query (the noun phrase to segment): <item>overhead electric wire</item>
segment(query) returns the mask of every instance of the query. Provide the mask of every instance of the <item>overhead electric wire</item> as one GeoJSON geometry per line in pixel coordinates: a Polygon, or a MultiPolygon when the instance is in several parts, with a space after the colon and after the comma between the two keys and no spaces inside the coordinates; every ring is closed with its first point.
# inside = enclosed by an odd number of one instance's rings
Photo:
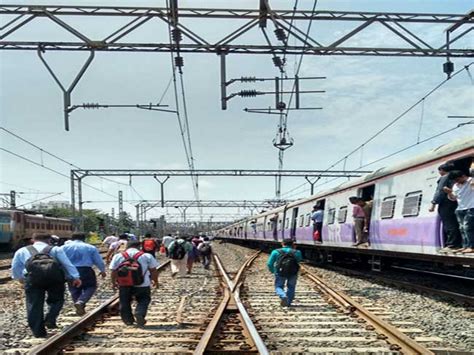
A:
{"type": "Polygon", "coordinates": [[[56,196],[62,194],[62,192],[58,193],[56,193],[39,199],[31,201],[32,202],[28,202],[21,205],[16,206],[16,208],[19,208],[24,206],[28,204],[31,204],[42,201],[43,200],[56,196]]]}
{"type": "MultiPolygon", "coordinates": [[[[355,148],[350,152],[329,166],[324,172],[329,171],[329,170],[345,160],[363,147],[365,146],[401,119],[418,105],[423,102],[430,96],[449,81],[451,79],[459,74],[465,70],[469,72],[469,67],[474,64],[474,62],[472,62],[457,71],[448,78],[442,81],[433,88],[430,91],[404,111],[376,132],[361,144],[355,148]]],[[[286,192],[283,196],[287,196],[287,194],[292,192],[306,185],[306,182],[293,188],[286,192]]]]}
{"type": "MultiPolygon", "coordinates": [[[[171,50],[170,55],[172,70],[172,77],[176,108],[176,113],[179,125],[180,132],[188,166],[191,171],[195,171],[194,158],[192,151],[192,147],[188,114],[183,75],[182,71],[180,71],[181,97],[182,95],[184,118],[184,124],[183,122],[180,113],[179,97],[176,76],[176,67],[173,61],[174,61],[173,53],[171,50]]],[[[197,176],[191,175],[192,184],[195,197],[199,202],[198,178],[197,176]]],[[[168,21],[168,28],[170,45],[173,45],[171,24],[168,21]]],[[[166,6],[168,10],[170,9],[168,0],[166,2],[166,6]]],[[[202,214],[202,208],[198,209],[202,214]]]]}
{"type": "MultiPolygon", "coordinates": [[[[70,176],[63,173],[47,166],[34,161],[26,157],[11,151],[5,148],[1,147],[0,146],[0,150],[1,150],[14,156],[18,158],[26,161],[30,163],[45,169],[56,174],[66,178],[70,181],[70,176]]],[[[104,194],[115,198],[117,196],[108,193],[97,188],[89,184],[82,182],[82,184],[92,189],[100,192],[104,194]]]]}
{"type": "MultiPolygon", "coordinates": [[[[438,133],[422,140],[418,141],[415,143],[404,147],[396,151],[383,156],[382,157],[361,166],[353,170],[356,171],[369,166],[377,163],[384,160],[401,153],[412,148],[416,146],[427,142],[449,133],[458,129],[467,124],[474,124],[472,121],[467,123],[461,123],[456,126],[446,130],[438,133]]],[[[305,191],[298,192],[298,193],[287,196],[287,194],[307,184],[305,183],[302,185],[300,185],[284,194],[288,198],[295,196],[304,192],[305,191]]],[[[336,180],[341,179],[341,177],[337,177],[313,186],[317,187],[325,185],[336,180]]]]}
{"type": "MultiPolygon", "coordinates": [[[[42,153],[45,153],[50,156],[76,169],[81,169],[80,167],[64,159],[53,153],[52,153],[45,149],[40,147],[32,142],[7,129],[4,127],[0,126],[0,129],[9,134],[20,140],[37,149],[42,153]]],[[[127,185],[126,184],[116,181],[115,180],[103,177],[98,177],[101,179],[123,185],[127,185]]]]}

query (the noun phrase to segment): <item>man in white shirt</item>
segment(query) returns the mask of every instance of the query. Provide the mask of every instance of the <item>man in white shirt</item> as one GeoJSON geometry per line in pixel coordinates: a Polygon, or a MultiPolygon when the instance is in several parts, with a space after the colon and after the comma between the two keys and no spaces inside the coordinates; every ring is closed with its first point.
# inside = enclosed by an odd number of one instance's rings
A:
{"type": "Polygon", "coordinates": [[[168,257],[169,257],[168,249],[170,245],[175,239],[175,238],[169,235],[163,237],[162,243],[165,248],[167,258],[168,257]]]}
{"type": "Polygon", "coordinates": [[[110,261],[114,255],[118,253],[126,250],[127,246],[128,239],[128,235],[124,233],[120,235],[118,240],[114,242],[111,243],[105,258],[107,262],[111,262],[110,261]]]}
{"type": "Polygon", "coordinates": [[[114,235],[110,235],[105,238],[102,243],[103,246],[110,247],[111,244],[119,240],[119,238],[114,235]]]}
{"type": "Polygon", "coordinates": [[[127,325],[132,325],[135,321],[138,326],[143,327],[146,323],[145,317],[151,300],[151,295],[150,284],[152,283],[154,287],[158,287],[158,273],[157,268],[159,265],[158,261],[151,255],[140,251],[140,241],[130,241],[127,246],[127,250],[114,256],[109,267],[112,271],[111,278],[113,287],[117,288],[118,270],[120,266],[128,257],[137,260],[141,267],[144,281],[140,285],[132,286],[119,286],[120,312],[122,321],[127,325]],[[137,302],[134,316],[132,312],[131,304],[134,297],[137,302]]]}
{"type": "Polygon", "coordinates": [[[447,193],[449,199],[458,202],[458,206],[455,212],[459,223],[460,231],[462,236],[463,248],[458,252],[465,253],[474,253],[474,179],[465,174],[467,173],[457,170],[450,172],[450,177],[455,183],[452,189],[444,186],[443,190],[447,193]]]}

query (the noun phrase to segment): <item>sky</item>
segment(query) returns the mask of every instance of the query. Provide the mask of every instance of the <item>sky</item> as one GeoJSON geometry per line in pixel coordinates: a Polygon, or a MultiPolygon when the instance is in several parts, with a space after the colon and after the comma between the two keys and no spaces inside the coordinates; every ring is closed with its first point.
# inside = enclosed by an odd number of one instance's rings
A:
{"type": "MultiPolygon", "coordinates": [[[[71,130],[67,133],[63,128],[62,94],[34,51],[0,51],[0,126],[84,169],[188,169],[175,114],[128,109],[76,110],[71,115],[71,130]]],[[[322,106],[322,110],[290,112],[288,128],[295,145],[285,152],[284,169],[326,169],[411,106],[446,78],[441,68],[445,58],[393,57],[304,56],[299,76],[326,76],[325,80],[302,82],[303,90],[326,90],[324,94],[307,94],[302,97],[302,107],[322,106]]],[[[245,113],[243,108],[268,107],[275,99],[268,95],[252,99],[233,98],[225,112],[220,109],[220,76],[219,57],[211,54],[184,54],[184,81],[195,167],[199,169],[274,169],[278,168],[277,151],[271,143],[276,134],[277,116],[245,113]]],[[[171,77],[170,55],[166,53],[109,53],[99,52],[72,94],[72,103],[130,104],[163,103],[175,107],[173,90],[165,91],[171,77]]],[[[346,160],[346,169],[356,169],[395,151],[458,125],[467,119],[450,119],[448,115],[474,115],[474,90],[472,78],[464,71],[444,85],[382,134],[346,160]]],[[[49,193],[61,193],[50,200],[70,200],[70,184],[67,178],[0,150],[0,194],[13,190],[29,193],[18,196],[17,204],[27,206],[34,200],[47,197],[49,193]]],[[[122,190],[126,201],[159,199],[159,184],[151,178],[137,177],[129,184],[129,178],[114,178],[118,183],[91,177],[84,180],[101,191],[84,188],[85,208],[96,208],[109,213],[118,207],[115,196],[122,190]]],[[[472,1],[329,1],[319,0],[317,10],[413,12],[465,14],[472,8],[472,1]]],[[[274,178],[246,178],[203,177],[199,179],[200,199],[259,200],[274,198],[275,191],[274,178]]],[[[279,74],[268,55],[229,55],[227,59],[227,79],[248,76],[273,77],[279,74]]],[[[0,146],[68,176],[70,167],[0,130],[0,146]]],[[[468,125],[368,167],[370,170],[396,163],[456,139],[474,136],[474,125],[468,125]]],[[[48,52],[44,55],[63,83],[69,84],[87,57],[87,53],[48,52]]],[[[35,20],[9,40],[71,40],[71,36],[55,25],[43,20],[35,20]]],[[[182,20],[185,25],[212,42],[243,23],[225,20],[217,22],[182,20]]],[[[100,19],[65,19],[92,38],[101,38],[122,23],[124,19],[111,19],[105,24],[100,19]]],[[[374,26],[347,42],[348,46],[400,44],[385,28],[374,26]]],[[[310,34],[325,44],[355,27],[355,23],[327,24],[314,22],[310,34]]],[[[165,185],[165,198],[176,200],[194,199],[191,179],[173,176],[165,185]]],[[[125,40],[167,41],[167,28],[157,22],[148,24],[125,40]]],[[[293,199],[309,196],[309,187],[302,178],[283,178],[282,198],[293,199]]],[[[441,47],[447,24],[406,26],[441,47]]],[[[76,5],[164,6],[164,1],[74,1],[76,5]]],[[[229,86],[229,93],[244,89],[273,90],[273,83],[237,84],[229,86]]],[[[180,1],[181,7],[226,7],[223,1],[180,1]]],[[[239,43],[261,43],[264,37],[256,28],[243,36],[239,43]]],[[[224,213],[230,214],[251,212],[233,209],[226,210],[204,210],[204,219],[224,213]]],[[[292,9],[293,1],[269,1],[274,9],[292,9]]],[[[288,56],[287,72],[292,77],[299,56],[288,56]]],[[[233,7],[255,8],[258,1],[233,1],[233,7]]],[[[474,48],[473,33],[460,41],[461,48],[474,48]]],[[[474,60],[453,58],[456,71],[474,60]]],[[[150,211],[147,217],[156,217],[163,213],[176,214],[176,209],[150,211]]],[[[313,1],[299,1],[299,9],[311,9],[313,1]]],[[[328,182],[324,178],[317,190],[345,181],[328,182]]],[[[123,207],[134,216],[133,201],[123,207]]],[[[17,1],[16,4],[45,4],[39,1],[17,1]]],[[[189,209],[188,216],[196,215],[198,211],[189,209]]],[[[274,44],[273,28],[268,29],[274,44]]],[[[69,0],[54,4],[71,4],[69,0]]],[[[305,24],[296,22],[305,31],[305,24]]]]}

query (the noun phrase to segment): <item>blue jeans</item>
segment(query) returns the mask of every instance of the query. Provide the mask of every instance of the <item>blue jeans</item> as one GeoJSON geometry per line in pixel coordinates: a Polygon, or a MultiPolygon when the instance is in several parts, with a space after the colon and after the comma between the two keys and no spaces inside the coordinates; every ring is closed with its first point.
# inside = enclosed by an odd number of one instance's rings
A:
{"type": "Polygon", "coordinates": [[[459,229],[461,233],[462,237],[462,244],[463,248],[474,248],[474,208],[470,208],[472,209],[458,210],[455,211],[457,219],[459,223],[459,229]]]}
{"type": "Polygon", "coordinates": [[[288,305],[290,305],[294,299],[297,280],[297,273],[296,275],[289,277],[285,277],[277,275],[275,275],[275,291],[278,296],[282,299],[286,297],[288,301],[287,300],[288,305]],[[287,290],[285,293],[285,285],[286,283],[287,290]]]}

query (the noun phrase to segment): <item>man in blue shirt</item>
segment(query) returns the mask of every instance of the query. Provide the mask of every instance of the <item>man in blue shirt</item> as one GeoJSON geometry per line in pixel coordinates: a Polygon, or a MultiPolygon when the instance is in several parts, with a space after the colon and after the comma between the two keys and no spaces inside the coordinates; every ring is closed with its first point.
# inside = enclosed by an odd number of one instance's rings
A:
{"type": "Polygon", "coordinates": [[[62,248],[69,259],[79,272],[82,283],[81,287],[77,287],[69,286],[69,290],[75,306],[77,315],[85,315],[85,306],[97,289],[97,282],[95,273],[92,267],[95,265],[100,270],[100,275],[104,278],[106,275],[105,268],[105,264],[97,248],[85,242],[86,236],[84,233],[75,233],[71,236],[72,242],[65,245],[62,248]]]}
{"type": "MultiPolygon", "coordinates": [[[[283,271],[282,262],[284,255],[290,253],[294,259],[294,263],[299,264],[302,260],[302,255],[300,251],[296,250],[296,245],[292,239],[284,239],[282,243],[282,248],[274,250],[270,255],[267,265],[269,270],[275,274],[275,292],[280,298],[282,306],[290,306],[294,299],[297,280],[298,272],[298,267],[296,267],[296,271],[288,275],[280,275],[283,271]],[[288,290],[285,293],[285,283],[288,290]]],[[[287,260],[289,265],[292,261],[287,260]]]]}
{"type": "Polygon", "coordinates": [[[311,213],[311,218],[313,222],[313,240],[317,242],[322,242],[322,237],[321,239],[324,212],[323,207],[318,204],[316,204],[313,208],[312,215],[311,213]]]}
{"type": "Polygon", "coordinates": [[[46,328],[57,328],[56,321],[62,308],[64,301],[64,292],[65,290],[64,281],[52,283],[46,286],[39,286],[35,284],[35,280],[28,273],[26,269],[26,264],[33,254],[41,253],[45,251],[60,264],[66,275],[66,279],[71,280],[72,286],[77,287],[81,287],[81,282],[79,274],[76,268],[71,263],[61,248],[50,246],[51,239],[51,235],[42,233],[38,233],[33,236],[34,245],[21,248],[15,254],[12,261],[12,278],[18,281],[24,285],[26,299],[28,323],[35,337],[47,337],[46,328]],[[45,317],[44,314],[44,305],[46,292],[47,296],[46,302],[49,308],[45,317]]]}

